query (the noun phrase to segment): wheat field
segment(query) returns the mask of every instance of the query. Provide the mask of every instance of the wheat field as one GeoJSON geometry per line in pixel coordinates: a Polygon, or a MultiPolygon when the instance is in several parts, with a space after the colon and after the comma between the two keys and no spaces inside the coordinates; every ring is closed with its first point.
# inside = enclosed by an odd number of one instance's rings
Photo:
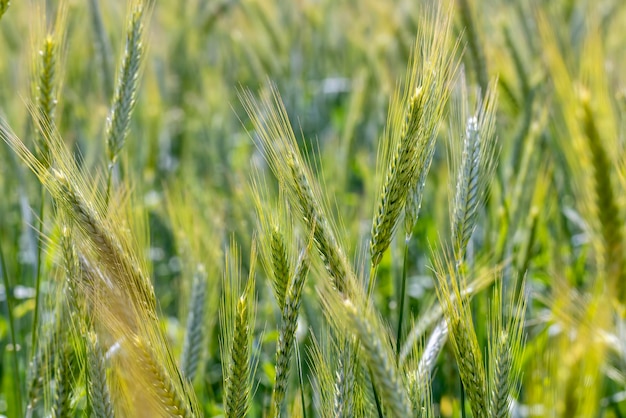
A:
{"type": "Polygon", "coordinates": [[[623,0],[308,0],[292,1],[250,0],[87,0],[0,0],[0,413],[0,417],[475,417],[623,417],[626,413],[626,5],[623,0]]]}

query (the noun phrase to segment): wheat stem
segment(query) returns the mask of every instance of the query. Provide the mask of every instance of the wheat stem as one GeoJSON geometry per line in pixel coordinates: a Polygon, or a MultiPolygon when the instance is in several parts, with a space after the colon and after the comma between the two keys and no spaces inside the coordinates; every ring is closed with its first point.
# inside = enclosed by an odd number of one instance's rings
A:
{"type": "Polygon", "coordinates": [[[12,347],[12,359],[14,386],[17,411],[18,416],[22,416],[22,392],[21,377],[19,373],[19,359],[17,345],[18,345],[15,333],[15,325],[13,309],[13,287],[11,286],[4,255],[4,251],[2,245],[2,240],[0,240],[0,271],[2,275],[6,298],[6,303],[10,340],[12,347]]]}

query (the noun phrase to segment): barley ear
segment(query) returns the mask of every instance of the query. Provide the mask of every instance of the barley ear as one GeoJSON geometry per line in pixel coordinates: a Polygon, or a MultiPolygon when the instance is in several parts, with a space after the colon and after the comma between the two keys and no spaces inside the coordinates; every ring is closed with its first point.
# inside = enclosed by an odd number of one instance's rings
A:
{"type": "MultiPolygon", "coordinates": [[[[37,50],[33,67],[34,71],[33,89],[34,105],[39,117],[52,126],[55,121],[57,104],[61,87],[63,48],[66,13],[66,6],[60,5],[53,30],[47,30],[36,46],[37,50]]],[[[52,164],[49,146],[47,139],[43,133],[38,130],[35,134],[35,144],[39,161],[47,167],[52,164]]]]}
{"type": "Polygon", "coordinates": [[[181,417],[185,418],[194,416],[189,404],[186,392],[183,394],[162,362],[159,355],[152,345],[145,342],[140,338],[134,338],[133,343],[135,352],[145,379],[144,384],[149,384],[151,394],[157,403],[158,410],[173,416],[181,417]]]}
{"type": "Polygon", "coordinates": [[[101,65],[101,71],[105,95],[108,96],[113,95],[114,90],[112,69],[113,69],[111,46],[104,25],[100,8],[99,0],[89,0],[89,7],[95,38],[95,49],[101,65]]]}
{"type": "Polygon", "coordinates": [[[623,229],[624,222],[620,212],[618,200],[615,194],[614,182],[611,173],[613,167],[597,126],[591,106],[589,93],[585,92],[581,99],[583,131],[586,137],[591,155],[596,212],[598,218],[603,247],[603,253],[601,257],[606,266],[606,273],[611,285],[617,290],[619,299],[623,304],[626,300],[626,288],[624,284],[626,277],[624,254],[625,243],[623,229]]]}
{"type": "Polygon", "coordinates": [[[282,189],[279,190],[279,197],[274,205],[265,184],[259,175],[252,179],[251,191],[256,209],[259,227],[260,253],[262,262],[267,275],[271,277],[271,283],[278,306],[281,312],[284,308],[285,300],[293,268],[292,250],[287,245],[286,239],[293,237],[293,229],[282,189]]]}
{"type": "Polygon", "coordinates": [[[54,385],[54,389],[52,409],[52,418],[62,418],[71,416],[72,412],[71,408],[72,382],[71,368],[72,366],[71,359],[73,355],[68,345],[68,341],[58,342],[57,352],[55,362],[54,385]]]}
{"type": "Polygon", "coordinates": [[[449,85],[456,70],[456,64],[453,57],[458,45],[450,46],[451,22],[451,9],[438,5],[429,10],[418,35],[410,66],[402,93],[396,93],[390,107],[387,126],[378,158],[378,169],[383,178],[371,228],[370,251],[372,270],[376,269],[384,253],[389,246],[403,212],[407,208],[405,224],[408,237],[418,216],[422,192],[434,150],[436,129],[442,117],[444,108],[449,96],[449,85]]]}

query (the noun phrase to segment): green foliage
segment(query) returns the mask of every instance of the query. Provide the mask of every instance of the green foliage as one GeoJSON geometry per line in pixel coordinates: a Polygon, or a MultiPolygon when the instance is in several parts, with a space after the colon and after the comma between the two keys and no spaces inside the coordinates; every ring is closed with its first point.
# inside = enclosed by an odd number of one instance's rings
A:
{"type": "Polygon", "coordinates": [[[455,417],[624,416],[626,381],[626,254],[626,78],[626,3],[618,1],[394,0],[272,2],[267,0],[81,2],[60,0],[0,1],[0,273],[0,415],[9,417],[226,416],[361,417],[384,416],[455,417]]]}

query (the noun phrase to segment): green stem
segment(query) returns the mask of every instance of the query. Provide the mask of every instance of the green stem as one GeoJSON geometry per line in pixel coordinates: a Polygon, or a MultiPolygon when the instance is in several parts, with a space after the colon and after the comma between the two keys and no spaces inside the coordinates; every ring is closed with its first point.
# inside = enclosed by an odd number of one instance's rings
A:
{"type": "Polygon", "coordinates": [[[465,392],[463,384],[461,379],[460,388],[460,394],[461,412],[461,416],[462,418],[466,418],[465,403],[465,392]]]}
{"type": "Polygon", "coordinates": [[[32,354],[36,353],[38,338],[38,327],[40,304],[40,293],[42,269],[43,242],[41,238],[43,234],[45,206],[45,191],[43,185],[41,188],[41,198],[39,212],[37,255],[36,282],[35,285],[35,304],[33,318],[31,346],[32,354]]]}
{"type": "Polygon", "coordinates": [[[407,280],[408,260],[408,251],[409,247],[410,237],[405,238],[404,254],[403,267],[401,284],[400,291],[399,312],[399,316],[397,330],[396,357],[396,361],[399,362],[400,357],[400,353],[402,345],[402,329],[404,313],[404,309],[406,296],[406,284],[407,280]]]}
{"type": "Polygon", "coordinates": [[[373,394],[378,415],[379,418],[384,418],[382,407],[380,400],[380,398],[376,389],[373,374],[371,368],[368,367],[373,394]]]}
{"type": "Polygon", "coordinates": [[[296,338],[295,343],[295,350],[296,360],[298,372],[301,399],[302,409],[302,417],[307,418],[306,410],[306,406],[304,392],[304,385],[302,369],[301,360],[300,356],[298,342],[296,338]]]}
{"type": "Polygon", "coordinates": [[[113,171],[115,166],[115,162],[110,162],[108,166],[107,175],[107,185],[105,197],[105,208],[108,208],[112,186],[112,181],[113,171]]]}
{"type": "Polygon", "coordinates": [[[370,300],[373,292],[377,271],[377,266],[372,266],[370,270],[369,281],[368,280],[367,292],[367,296],[368,304],[370,300]]]}
{"type": "Polygon", "coordinates": [[[8,272],[6,266],[3,249],[2,248],[2,242],[0,239],[0,260],[5,290],[7,310],[8,312],[9,328],[11,339],[11,343],[13,347],[14,389],[17,402],[17,416],[22,416],[22,399],[21,388],[22,388],[20,380],[19,369],[18,346],[15,334],[15,330],[13,312],[12,295],[12,291],[9,280],[8,272]]]}

